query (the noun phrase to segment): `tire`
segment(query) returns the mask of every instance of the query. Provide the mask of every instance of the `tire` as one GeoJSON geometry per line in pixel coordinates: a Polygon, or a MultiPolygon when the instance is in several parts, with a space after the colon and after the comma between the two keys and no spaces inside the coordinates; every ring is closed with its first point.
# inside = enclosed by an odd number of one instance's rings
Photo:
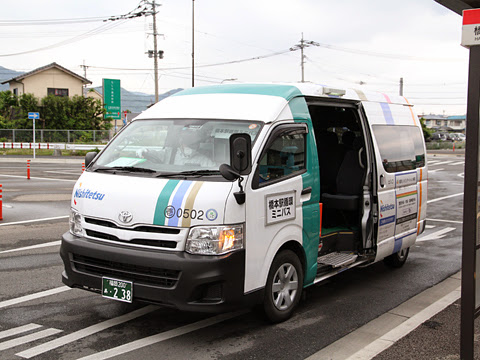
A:
{"type": "Polygon", "coordinates": [[[389,256],[384,259],[384,263],[388,266],[395,268],[399,268],[403,266],[405,263],[408,257],[409,252],[409,248],[407,248],[400,250],[400,251],[389,256]]]}
{"type": "Polygon", "coordinates": [[[302,292],[304,275],[302,265],[297,255],[293,252],[289,250],[284,250],[279,253],[275,257],[269,272],[265,291],[264,304],[264,311],[268,320],[274,323],[285,321],[290,317],[300,300],[302,292]]]}

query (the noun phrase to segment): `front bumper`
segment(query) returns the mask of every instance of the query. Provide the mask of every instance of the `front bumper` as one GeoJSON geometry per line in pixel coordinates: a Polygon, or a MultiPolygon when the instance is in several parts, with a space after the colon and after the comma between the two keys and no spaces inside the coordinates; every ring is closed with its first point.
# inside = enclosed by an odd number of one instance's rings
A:
{"type": "Polygon", "coordinates": [[[215,312],[227,311],[254,304],[262,300],[263,291],[258,291],[244,296],[245,258],[245,249],[219,256],[209,256],[193,255],[183,252],[145,250],[107,244],[76,237],[67,232],[62,237],[60,253],[66,270],[61,274],[63,283],[71,287],[81,288],[100,293],[102,285],[102,276],[131,281],[133,282],[133,296],[135,300],[175,307],[181,310],[215,312]]]}

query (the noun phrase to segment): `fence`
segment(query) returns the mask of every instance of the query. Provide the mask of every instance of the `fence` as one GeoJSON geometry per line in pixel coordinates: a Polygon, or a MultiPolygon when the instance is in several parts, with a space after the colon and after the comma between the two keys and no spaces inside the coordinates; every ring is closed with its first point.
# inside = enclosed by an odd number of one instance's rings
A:
{"type": "MultiPolygon", "coordinates": [[[[35,141],[41,143],[100,143],[107,143],[113,135],[113,132],[106,130],[57,130],[39,129],[35,131],[35,141]]],[[[9,142],[13,143],[18,142],[23,142],[28,143],[33,142],[33,129],[0,129],[0,142],[9,142]]]]}

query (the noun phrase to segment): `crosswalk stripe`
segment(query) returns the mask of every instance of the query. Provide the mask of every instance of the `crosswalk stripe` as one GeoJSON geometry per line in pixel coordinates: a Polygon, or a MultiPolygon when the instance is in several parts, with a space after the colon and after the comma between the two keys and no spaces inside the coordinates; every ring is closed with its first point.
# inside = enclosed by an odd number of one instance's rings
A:
{"type": "Polygon", "coordinates": [[[18,356],[25,358],[31,358],[62,346],[109,328],[139,317],[158,309],[157,306],[149,305],[131,312],[88,327],[42,344],[16,354],[18,356]]]}
{"type": "Polygon", "coordinates": [[[19,334],[25,332],[36,329],[42,327],[41,325],[35,324],[31,323],[33,324],[29,324],[14,328],[6,330],[0,332],[0,339],[1,339],[19,334]]]}
{"type": "Polygon", "coordinates": [[[147,346],[189,333],[231,319],[242,315],[248,312],[248,310],[242,310],[235,312],[227,313],[215,316],[190,324],[174,329],[160,333],[141,339],[107,350],[84,357],[77,360],[103,360],[142,348],[147,346]]]}
{"type": "Polygon", "coordinates": [[[433,165],[438,165],[449,164],[453,162],[455,160],[450,160],[446,161],[443,161],[432,164],[433,165]]]}
{"type": "Polygon", "coordinates": [[[6,307],[28,301],[43,297],[52,295],[72,289],[66,286],[61,286],[61,287],[39,292],[32,294],[0,302],[0,309],[6,307]]]}
{"type": "Polygon", "coordinates": [[[40,339],[54,335],[62,331],[62,330],[51,328],[44,330],[27,335],[0,343],[0,351],[12,348],[21,345],[40,339]]]}
{"type": "Polygon", "coordinates": [[[429,169],[428,172],[431,173],[438,172],[443,170],[445,169],[441,168],[439,169],[435,169],[433,170],[429,169]]]}
{"type": "Polygon", "coordinates": [[[465,163],[465,161],[461,161],[454,163],[450,164],[451,166],[460,165],[464,165],[465,163]]]}

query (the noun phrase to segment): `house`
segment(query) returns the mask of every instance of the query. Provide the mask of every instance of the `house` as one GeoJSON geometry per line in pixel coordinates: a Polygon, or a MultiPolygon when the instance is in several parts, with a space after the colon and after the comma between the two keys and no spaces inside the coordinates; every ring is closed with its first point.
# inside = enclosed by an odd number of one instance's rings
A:
{"type": "Polygon", "coordinates": [[[466,115],[451,116],[437,115],[422,115],[418,118],[424,118],[426,127],[439,131],[461,132],[465,132],[466,126],[466,115]]]}
{"type": "Polygon", "coordinates": [[[1,83],[4,84],[9,84],[10,89],[15,95],[19,96],[23,94],[29,93],[40,99],[48,95],[63,96],[72,97],[76,95],[83,96],[83,91],[84,85],[93,83],[85,78],[61,66],[54,62],[50,64],[22,74],[1,83]]]}

